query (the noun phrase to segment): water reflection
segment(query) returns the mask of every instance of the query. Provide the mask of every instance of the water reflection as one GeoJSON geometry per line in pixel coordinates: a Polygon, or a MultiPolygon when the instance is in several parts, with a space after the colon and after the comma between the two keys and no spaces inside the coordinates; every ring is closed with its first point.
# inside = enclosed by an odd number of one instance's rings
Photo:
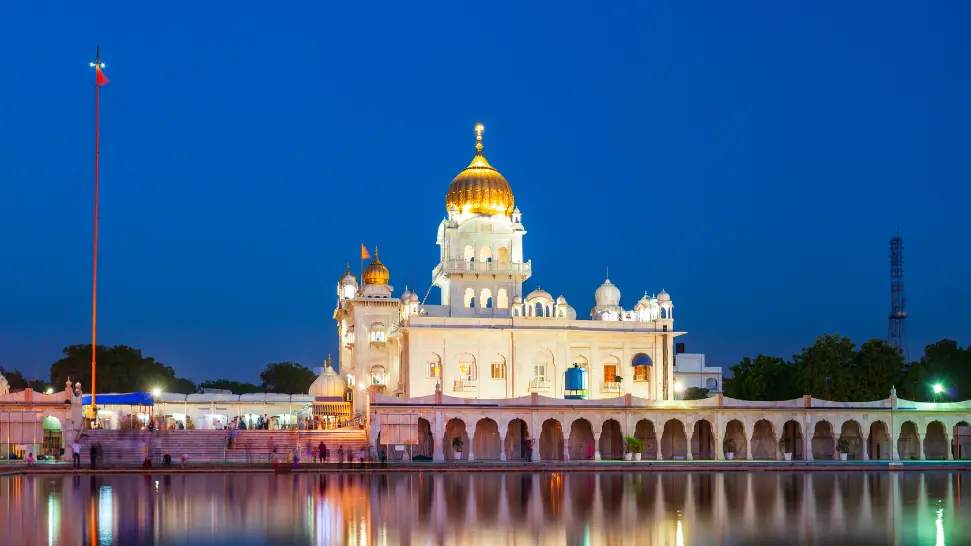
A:
{"type": "Polygon", "coordinates": [[[311,474],[206,474],[86,476],[15,476],[0,478],[0,529],[6,544],[163,544],[453,544],[735,544],[758,543],[817,544],[826,542],[952,544],[971,543],[971,500],[965,473],[692,473],[660,472],[622,473],[417,473],[342,475],[311,474]]]}

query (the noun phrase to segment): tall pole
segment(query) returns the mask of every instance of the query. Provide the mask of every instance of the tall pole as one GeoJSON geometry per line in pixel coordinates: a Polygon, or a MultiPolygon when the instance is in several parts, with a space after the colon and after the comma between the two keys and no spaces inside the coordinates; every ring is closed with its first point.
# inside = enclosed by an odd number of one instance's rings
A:
{"type": "Polygon", "coordinates": [[[96,343],[97,321],[97,282],[98,260],[98,230],[99,208],[99,136],[100,90],[102,79],[100,72],[104,65],[100,60],[100,46],[96,46],[96,60],[90,65],[96,69],[95,103],[95,145],[94,168],[94,202],[93,225],[93,287],[92,294],[91,371],[92,375],[91,388],[91,406],[93,418],[97,420],[96,391],[96,343]]]}

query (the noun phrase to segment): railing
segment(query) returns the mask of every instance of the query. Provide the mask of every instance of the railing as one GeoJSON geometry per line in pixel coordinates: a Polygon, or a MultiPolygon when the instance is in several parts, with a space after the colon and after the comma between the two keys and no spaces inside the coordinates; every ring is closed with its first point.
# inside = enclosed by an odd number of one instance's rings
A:
{"type": "Polygon", "coordinates": [[[514,275],[520,275],[526,278],[531,277],[531,260],[524,263],[502,262],[469,261],[461,260],[446,260],[437,265],[433,273],[433,277],[437,277],[440,274],[465,273],[480,273],[514,275]]]}
{"type": "Polygon", "coordinates": [[[530,390],[549,390],[551,387],[551,383],[548,379],[535,378],[530,381],[529,386],[530,390]]]}
{"type": "Polygon", "coordinates": [[[619,393],[621,390],[621,384],[618,382],[601,382],[601,392],[615,393],[619,393]]]}
{"type": "Polygon", "coordinates": [[[473,390],[477,389],[478,381],[477,379],[455,379],[454,382],[454,390],[458,392],[473,390]]]}

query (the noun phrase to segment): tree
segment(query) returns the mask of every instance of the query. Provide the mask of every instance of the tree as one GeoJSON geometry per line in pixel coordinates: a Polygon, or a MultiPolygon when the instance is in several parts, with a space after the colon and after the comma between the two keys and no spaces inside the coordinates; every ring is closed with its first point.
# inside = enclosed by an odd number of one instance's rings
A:
{"type": "Polygon", "coordinates": [[[683,400],[700,400],[708,398],[709,390],[705,388],[697,387],[689,387],[684,391],[683,400]]]}
{"type": "Polygon", "coordinates": [[[869,401],[887,398],[892,388],[899,383],[905,369],[905,362],[900,352],[886,341],[874,338],[864,343],[855,354],[852,368],[847,375],[849,380],[845,397],[838,400],[845,401],[869,401]]]}
{"type": "Polygon", "coordinates": [[[260,374],[263,391],[268,393],[291,394],[307,394],[311,385],[317,376],[313,371],[297,363],[291,362],[269,363],[260,374]]]}
{"type": "Polygon", "coordinates": [[[731,367],[733,379],[725,385],[725,395],[729,397],[748,400],[762,400],[766,401],[791,399],[799,396],[793,384],[791,366],[781,358],[763,355],[759,355],[753,360],[747,357],[740,363],[731,367]]]}
{"type": "MultiPolygon", "coordinates": [[[[173,392],[187,394],[195,392],[195,387],[190,380],[176,377],[174,370],[150,357],[144,357],[140,350],[122,345],[108,347],[98,345],[97,350],[97,392],[126,392],[149,391],[158,388],[166,392],[173,392]]],[[[62,386],[69,377],[73,383],[80,382],[84,391],[89,391],[91,386],[91,345],[74,345],[63,349],[64,356],[51,366],[51,384],[62,386]]]]}
{"type": "Polygon", "coordinates": [[[228,390],[235,394],[249,394],[262,392],[261,387],[255,384],[235,381],[226,379],[204,381],[198,385],[200,389],[213,389],[228,390]]]}
{"type": "Polygon", "coordinates": [[[853,379],[850,373],[856,357],[855,344],[848,338],[835,335],[825,334],[816,339],[814,344],[803,349],[801,353],[793,357],[795,372],[796,386],[801,393],[828,400],[849,400],[853,379]]]}
{"type": "Polygon", "coordinates": [[[11,370],[7,371],[2,367],[0,367],[0,375],[3,375],[7,380],[10,391],[26,389],[29,383],[22,373],[16,370],[11,370]]]}

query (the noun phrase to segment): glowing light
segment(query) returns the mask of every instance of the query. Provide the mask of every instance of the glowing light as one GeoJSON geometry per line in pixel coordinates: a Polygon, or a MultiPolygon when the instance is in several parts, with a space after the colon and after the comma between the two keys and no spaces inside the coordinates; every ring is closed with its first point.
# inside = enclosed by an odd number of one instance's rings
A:
{"type": "Polygon", "coordinates": [[[935,523],[936,529],[936,546],[944,546],[945,544],[943,524],[943,508],[941,508],[936,511],[937,518],[935,523]]]}
{"type": "Polygon", "coordinates": [[[161,388],[157,387],[155,387],[152,389],[152,393],[154,397],[159,397],[161,394],[161,388]]]}
{"type": "Polygon", "coordinates": [[[676,381],[674,385],[674,389],[676,393],[680,393],[684,391],[685,389],[684,385],[679,381],[676,381]]]}
{"type": "Polygon", "coordinates": [[[933,385],[933,391],[935,394],[939,394],[943,392],[944,389],[942,385],[938,383],[933,385]]]}
{"type": "Polygon", "coordinates": [[[47,395],[53,394],[53,388],[49,387],[48,387],[45,392],[47,395]]]}
{"type": "Polygon", "coordinates": [[[358,384],[360,390],[365,390],[365,385],[363,382],[358,384]]]}

